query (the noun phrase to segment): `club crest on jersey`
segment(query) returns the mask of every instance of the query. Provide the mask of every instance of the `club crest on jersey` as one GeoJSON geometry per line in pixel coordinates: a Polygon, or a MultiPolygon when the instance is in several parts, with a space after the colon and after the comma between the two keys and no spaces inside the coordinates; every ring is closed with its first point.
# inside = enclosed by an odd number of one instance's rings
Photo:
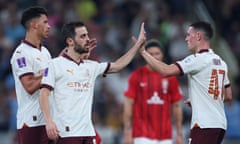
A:
{"type": "Polygon", "coordinates": [[[85,73],[85,77],[90,77],[90,73],[88,69],[87,69],[85,73]]]}
{"type": "Polygon", "coordinates": [[[18,67],[21,68],[26,67],[26,61],[25,57],[20,57],[22,58],[18,58],[17,61],[18,67]]]}

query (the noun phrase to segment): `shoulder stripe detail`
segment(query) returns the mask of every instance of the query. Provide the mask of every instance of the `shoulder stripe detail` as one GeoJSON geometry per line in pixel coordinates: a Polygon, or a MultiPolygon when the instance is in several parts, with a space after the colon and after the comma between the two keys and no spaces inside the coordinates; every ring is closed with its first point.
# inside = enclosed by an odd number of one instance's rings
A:
{"type": "Polygon", "coordinates": [[[228,84],[223,87],[227,88],[231,86],[232,85],[228,84]]]}
{"type": "Polygon", "coordinates": [[[184,75],[184,73],[180,65],[176,62],[177,63],[174,63],[178,68],[180,71],[180,75],[184,75]]]}
{"type": "Polygon", "coordinates": [[[109,63],[108,62],[106,69],[103,74],[103,77],[107,77],[106,76],[109,70],[111,64],[109,63]]]}
{"type": "Polygon", "coordinates": [[[27,72],[29,73],[25,73],[19,76],[19,80],[20,79],[24,76],[29,75],[34,75],[34,73],[32,72],[27,72]]]}
{"type": "Polygon", "coordinates": [[[41,84],[40,89],[42,88],[46,88],[50,90],[51,92],[54,88],[52,86],[45,84],[41,84]]]}

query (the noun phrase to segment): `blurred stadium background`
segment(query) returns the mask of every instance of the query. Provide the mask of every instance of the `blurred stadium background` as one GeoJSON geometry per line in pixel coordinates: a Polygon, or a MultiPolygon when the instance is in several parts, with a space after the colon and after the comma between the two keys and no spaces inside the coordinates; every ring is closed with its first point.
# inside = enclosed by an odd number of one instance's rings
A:
{"type": "MultiPolygon", "coordinates": [[[[126,51],[131,43],[130,39],[132,35],[137,35],[141,21],[145,21],[146,30],[148,39],[153,38],[159,39],[164,46],[165,59],[168,64],[182,58],[189,54],[186,47],[185,38],[186,29],[189,24],[197,20],[204,20],[212,23],[216,32],[212,43],[212,47],[217,53],[221,55],[228,65],[232,82],[234,98],[233,102],[226,104],[226,110],[228,121],[228,130],[224,140],[224,144],[240,144],[240,75],[239,71],[240,53],[240,0],[0,0],[0,144],[16,144],[15,138],[17,103],[14,88],[14,83],[9,62],[12,52],[24,37],[25,31],[19,22],[20,17],[23,10],[28,7],[37,5],[45,7],[49,13],[49,22],[51,26],[51,31],[48,39],[44,43],[49,49],[53,57],[57,56],[64,46],[63,41],[61,41],[60,29],[63,24],[69,21],[81,20],[85,22],[88,28],[91,37],[96,37],[98,41],[97,47],[90,58],[101,61],[113,61],[126,51]]],[[[102,138],[104,144],[122,144],[122,106],[124,98],[123,93],[127,86],[127,80],[129,73],[140,65],[144,64],[143,60],[138,54],[127,68],[117,74],[108,75],[107,78],[98,78],[96,85],[93,109],[93,120],[97,130],[102,138]]],[[[184,116],[184,141],[187,142],[191,114],[191,110],[183,104],[184,116]]],[[[178,77],[185,99],[188,98],[186,77],[178,77]]]]}

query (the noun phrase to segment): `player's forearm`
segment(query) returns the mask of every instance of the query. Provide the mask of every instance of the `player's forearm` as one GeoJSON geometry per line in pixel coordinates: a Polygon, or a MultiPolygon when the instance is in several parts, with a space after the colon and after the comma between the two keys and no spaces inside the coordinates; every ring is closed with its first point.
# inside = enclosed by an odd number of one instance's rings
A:
{"type": "Polygon", "coordinates": [[[182,115],[182,109],[180,105],[180,103],[178,103],[174,105],[173,112],[175,123],[176,128],[177,132],[177,136],[182,136],[182,118],[183,120],[182,115]]]}
{"type": "Polygon", "coordinates": [[[124,138],[124,142],[122,143],[127,144],[132,144],[133,143],[132,138],[132,129],[131,118],[129,117],[127,118],[126,116],[124,119],[124,132],[123,130],[124,138]]]}
{"type": "Polygon", "coordinates": [[[49,99],[49,95],[50,93],[48,89],[44,88],[42,88],[40,92],[40,94],[39,101],[41,110],[42,110],[45,121],[46,122],[48,122],[52,120],[50,112],[49,100],[47,99],[49,99]]]}
{"type": "Polygon", "coordinates": [[[125,116],[124,121],[124,130],[131,130],[132,129],[131,118],[129,117],[126,118],[125,116]]]}
{"type": "Polygon", "coordinates": [[[133,100],[129,98],[126,98],[124,104],[124,109],[123,118],[124,126],[124,130],[131,130],[132,128],[132,110],[133,100]]]}
{"type": "Polygon", "coordinates": [[[139,41],[137,42],[136,42],[132,48],[126,53],[118,59],[115,62],[111,63],[111,68],[110,66],[109,72],[113,73],[116,72],[120,71],[121,70],[125,67],[131,62],[133,58],[136,54],[138,51],[138,50],[142,43],[139,41]]]}
{"type": "Polygon", "coordinates": [[[166,71],[167,67],[166,69],[167,65],[166,64],[157,60],[146,51],[144,49],[141,53],[141,54],[147,63],[156,71],[163,75],[163,76],[167,74],[166,71]]]}
{"type": "Polygon", "coordinates": [[[131,117],[126,117],[125,115],[124,122],[124,131],[123,129],[124,139],[125,143],[123,144],[127,143],[125,144],[130,144],[131,143],[132,135],[132,128],[131,117]]]}
{"type": "Polygon", "coordinates": [[[124,131],[127,130],[127,131],[132,129],[132,113],[128,107],[128,106],[125,105],[123,117],[124,125],[124,131]]]}
{"type": "Polygon", "coordinates": [[[32,75],[27,75],[29,76],[24,76],[20,78],[21,81],[25,90],[31,95],[38,90],[39,90],[42,77],[42,75],[40,76],[36,76],[36,77],[32,75]]]}
{"type": "Polygon", "coordinates": [[[145,60],[152,68],[153,69],[158,72],[163,76],[165,77],[169,76],[173,76],[178,75],[180,74],[180,70],[179,69],[175,64],[171,64],[169,65],[163,62],[156,59],[147,52],[148,51],[143,50],[139,52],[141,53],[141,54],[145,60]]]}
{"type": "Polygon", "coordinates": [[[225,89],[224,102],[227,102],[232,100],[232,91],[230,86],[226,88],[225,89]]]}

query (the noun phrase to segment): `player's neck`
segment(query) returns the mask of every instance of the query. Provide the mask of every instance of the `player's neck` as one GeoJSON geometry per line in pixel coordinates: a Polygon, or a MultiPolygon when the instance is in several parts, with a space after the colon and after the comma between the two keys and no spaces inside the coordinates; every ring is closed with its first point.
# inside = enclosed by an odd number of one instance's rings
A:
{"type": "Polygon", "coordinates": [[[210,47],[209,43],[207,42],[202,42],[196,49],[195,53],[199,53],[200,51],[209,49],[210,47]]]}
{"type": "Polygon", "coordinates": [[[36,34],[31,33],[27,32],[25,38],[25,40],[29,42],[35,46],[39,49],[41,48],[41,39],[40,38],[36,36],[36,34]]]}
{"type": "Polygon", "coordinates": [[[73,48],[68,47],[67,55],[72,58],[75,62],[80,63],[82,61],[82,57],[79,53],[75,52],[73,48]]]}

